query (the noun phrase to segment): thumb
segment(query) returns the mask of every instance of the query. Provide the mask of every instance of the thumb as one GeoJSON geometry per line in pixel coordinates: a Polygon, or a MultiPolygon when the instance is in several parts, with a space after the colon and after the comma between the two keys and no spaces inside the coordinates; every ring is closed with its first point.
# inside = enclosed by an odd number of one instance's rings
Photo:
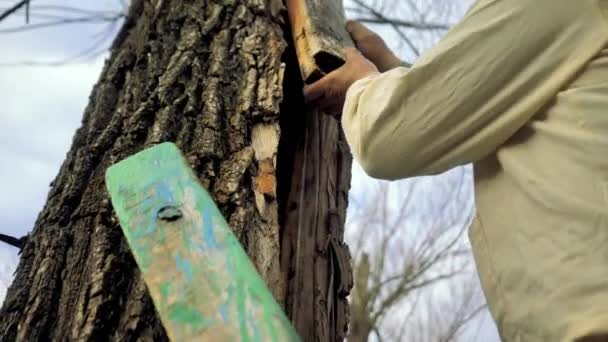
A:
{"type": "Polygon", "coordinates": [[[327,75],[325,77],[309,85],[306,85],[303,90],[305,102],[308,103],[312,103],[323,97],[325,93],[327,85],[327,75]]]}

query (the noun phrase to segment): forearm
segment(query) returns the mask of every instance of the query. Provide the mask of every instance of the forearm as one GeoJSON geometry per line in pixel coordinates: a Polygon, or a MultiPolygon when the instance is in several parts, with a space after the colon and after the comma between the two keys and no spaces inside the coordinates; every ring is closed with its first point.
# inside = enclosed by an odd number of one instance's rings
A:
{"type": "Polygon", "coordinates": [[[439,173],[455,166],[477,161],[493,152],[537,113],[578,70],[579,66],[598,52],[587,48],[598,40],[594,25],[586,24],[596,18],[590,3],[585,6],[561,0],[559,10],[553,8],[554,3],[550,1],[528,2],[524,0],[513,0],[501,2],[481,3],[433,49],[420,58],[412,68],[395,68],[374,77],[361,80],[351,86],[347,94],[342,120],[344,131],[355,156],[366,171],[375,178],[394,179],[439,173]],[[555,21],[541,20],[548,9],[555,10],[555,21]],[[518,41],[518,50],[502,41],[518,41]]]}

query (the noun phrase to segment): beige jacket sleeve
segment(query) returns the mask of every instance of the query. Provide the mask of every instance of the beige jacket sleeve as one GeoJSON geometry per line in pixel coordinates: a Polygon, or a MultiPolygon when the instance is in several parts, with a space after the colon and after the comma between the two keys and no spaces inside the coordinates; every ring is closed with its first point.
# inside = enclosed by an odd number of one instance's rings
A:
{"type": "MultiPolygon", "coordinates": [[[[455,166],[477,161],[494,151],[532,118],[542,107],[548,103],[588,57],[589,51],[581,51],[582,40],[588,45],[588,28],[579,15],[582,7],[599,6],[597,0],[479,0],[469,11],[462,22],[453,28],[436,47],[420,58],[411,69],[400,68],[356,82],[348,91],[342,121],[346,137],[355,157],[370,176],[385,179],[395,179],[440,173],[455,166]]],[[[601,17],[602,11],[597,7],[597,15],[601,17]]]]}

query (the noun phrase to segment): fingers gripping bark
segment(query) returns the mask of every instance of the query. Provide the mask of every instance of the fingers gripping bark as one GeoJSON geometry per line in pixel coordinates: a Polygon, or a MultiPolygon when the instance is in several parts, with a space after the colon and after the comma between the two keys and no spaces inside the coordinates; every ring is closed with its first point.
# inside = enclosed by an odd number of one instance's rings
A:
{"type": "Polygon", "coordinates": [[[372,75],[379,74],[377,67],[360,53],[357,49],[351,48],[345,49],[346,61],[344,65],[330,73],[318,81],[304,88],[304,94],[306,102],[332,115],[337,116],[341,114],[348,88],[356,81],[372,75]]]}

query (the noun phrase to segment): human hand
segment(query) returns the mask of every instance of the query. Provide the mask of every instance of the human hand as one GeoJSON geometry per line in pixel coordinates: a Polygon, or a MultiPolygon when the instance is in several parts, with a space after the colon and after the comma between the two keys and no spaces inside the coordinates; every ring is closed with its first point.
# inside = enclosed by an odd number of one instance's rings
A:
{"type": "Polygon", "coordinates": [[[374,74],[380,74],[377,68],[372,62],[367,59],[355,48],[346,48],[345,52],[346,56],[346,60],[344,65],[325,76],[313,84],[304,87],[304,95],[306,102],[331,115],[338,116],[341,114],[347,91],[352,84],[358,80],[374,74]]]}
{"type": "Polygon", "coordinates": [[[355,43],[359,51],[377,67],[380,72],[384,72],[399,66],[403,64],[401,61],[388,47],[382,38],[377,34],[367,28],[367,27],[356,21],[350,21],[346,22],[346,29],[355,43]]]}

